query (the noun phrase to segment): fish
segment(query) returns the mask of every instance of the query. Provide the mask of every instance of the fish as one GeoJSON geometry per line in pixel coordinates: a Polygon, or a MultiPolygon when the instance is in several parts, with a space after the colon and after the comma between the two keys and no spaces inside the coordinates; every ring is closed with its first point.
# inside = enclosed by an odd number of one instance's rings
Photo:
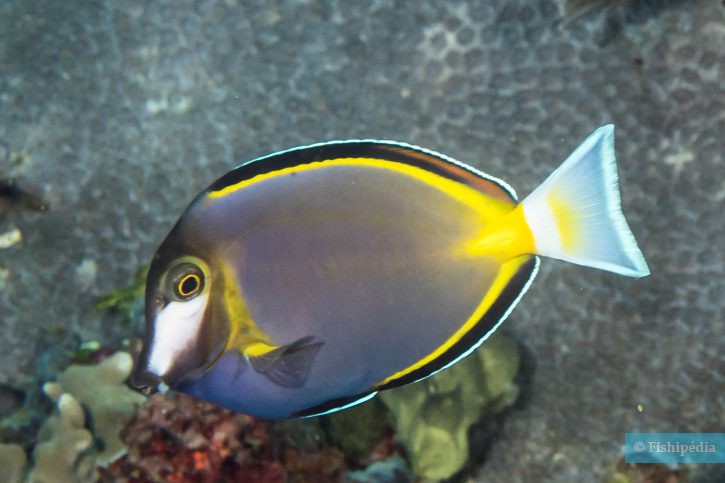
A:
{"type": "Polygon", "coordinates": [[[422,380],[458,362],[482,344],[504,321],[534,280],[543,256],[632,277],[644,277],[651,272],[622,212],[614,147],[614,125],[606,125],[593,132],[543,183],[520,202],[509,184],[438,152],[399,142],[380,140],[333,141],[292,148],[248,161],[216,180],[192,201],[156,252],[149,269],[146,290],[146,331],[131,383],[143,390],[175,390],[238,412],[266,419],[312,417],[346,409],[374,397],[378,392],[422,380]]]}

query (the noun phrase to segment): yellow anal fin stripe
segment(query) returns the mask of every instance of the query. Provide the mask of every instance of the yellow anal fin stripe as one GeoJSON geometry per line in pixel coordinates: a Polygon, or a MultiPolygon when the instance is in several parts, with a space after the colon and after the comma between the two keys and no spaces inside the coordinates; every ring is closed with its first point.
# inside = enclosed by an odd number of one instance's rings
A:
{"type": "Polygon", "coordinates": [[[486,313],[500,296],[509,283],[513,276],[516,274],[523,264],[531,258],[523,255],[503,263],[493,283],[483,299],[470,316],[452,336],[428,355],[411,365],[389,376],[376,384],[375,387],[380,387],[405,376],[431,363],[444,354],[467,334],[471,330],[479,323],[486,313]]]}

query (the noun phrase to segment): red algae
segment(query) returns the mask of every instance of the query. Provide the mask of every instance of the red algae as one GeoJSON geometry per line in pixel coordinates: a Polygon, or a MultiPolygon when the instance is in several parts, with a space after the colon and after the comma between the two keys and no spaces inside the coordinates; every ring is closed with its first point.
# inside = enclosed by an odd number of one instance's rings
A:
{"type": "MultiPolygon", "coordinates": [[[[333,445],[320,442],[318,447],[299,448],[284,438],[271,438],[269,430],[273,423],[230,411],[183,394],[154,394],[137,412],[135,417],[122,432],[122,439],[128,447],[128,454],[114,461],[106,468],[98,468],[102,481],[113,481],[127,483],[140,483],[164,481],[173,483],[192,482],[210,483],[222,481],[269,482],[273,483],[344,482],[347,466],[345,453],[333,445]]],[[[387,438],[379,445],[377,454],[370,459],[377,459],[389,452],[393,445],[387,438]]]]}

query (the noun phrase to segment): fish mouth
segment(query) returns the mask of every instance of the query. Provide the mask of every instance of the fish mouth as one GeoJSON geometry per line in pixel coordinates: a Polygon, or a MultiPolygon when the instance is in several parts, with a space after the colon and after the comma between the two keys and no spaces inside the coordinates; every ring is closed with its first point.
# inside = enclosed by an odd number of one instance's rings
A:
{"type": "Polygon", "coordinates": [[[162,392],[162,388],[166,386],[166,385],[160,377],[152,373],[146,369],[142,369],[141,365],[134,373],[129,380],[129,386],[146,396],[150,396],[158,392],[162,392]]]}

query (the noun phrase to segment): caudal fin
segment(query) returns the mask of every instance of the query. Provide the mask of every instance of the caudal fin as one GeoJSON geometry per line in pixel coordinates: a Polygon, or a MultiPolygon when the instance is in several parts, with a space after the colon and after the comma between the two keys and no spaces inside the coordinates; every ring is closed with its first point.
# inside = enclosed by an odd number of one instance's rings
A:
{"type": "Polygon", "coordinates": [[[549,178],[526,198],[522,203],[527,222],[532,232],[537,254],[634,277],[643,277],[650,274],[648,266],[622,213],[614,148],[614,125],[606,125],[598,129],[585,140],[549,178]]]}

